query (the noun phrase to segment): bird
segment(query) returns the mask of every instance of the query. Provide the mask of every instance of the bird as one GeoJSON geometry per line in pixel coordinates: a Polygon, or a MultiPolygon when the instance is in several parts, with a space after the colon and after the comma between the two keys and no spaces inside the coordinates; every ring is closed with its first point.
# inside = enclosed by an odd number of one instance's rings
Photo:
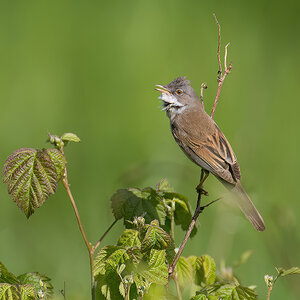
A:
{"type": "Polygon", "coordinates": [[[155,89],[161,93],[159,97],[162,101],[162,109],[166,114],[170,121],[171,132],[176,142],[189,159],[204,170],[207,175],[211,173],[230,191],[243,213],[258,231],[265,231],[265,225],[263,219],[248,195],[245,191],[240,181],[241,175],[239,164],[230,144],[214,120],[205,112],[204,107],[197,94],[191,86],[190,81],[183,77],[176,77],[173,81],[166,85],[156,85],[155,89]]]}

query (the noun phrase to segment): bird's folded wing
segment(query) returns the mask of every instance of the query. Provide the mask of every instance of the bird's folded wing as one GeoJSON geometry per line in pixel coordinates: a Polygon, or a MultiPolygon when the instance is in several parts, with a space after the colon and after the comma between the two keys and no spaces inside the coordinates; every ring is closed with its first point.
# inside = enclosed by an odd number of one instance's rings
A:
{"type": "Polygon", "coordinates": [[[228,182],[233,184],[240,179],[240,171],[238,163],[234,153],[229,143],[223,134],[217,126],[214,134],[209,136],[205,139],[199,139],[194,136],[186,136],[187,142],[190,149],[206,163],[211,167],[211,172],[215,175],[228,182]]]}

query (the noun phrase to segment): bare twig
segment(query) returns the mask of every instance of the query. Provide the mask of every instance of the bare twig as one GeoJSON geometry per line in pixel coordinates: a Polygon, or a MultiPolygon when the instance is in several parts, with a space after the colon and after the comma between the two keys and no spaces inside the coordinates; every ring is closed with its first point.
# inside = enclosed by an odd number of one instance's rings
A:
{"type": "Polygon", "coordinates": [[[202,83],[201,85],[201,89],[200,96],[201,102],[204,108],[203,92],[204,89],[207,89],[207,84],[206,83],[202,83]]]}
{"type": "Polygon", "coordinates": [[[215,14],[213,13],[214,18],[216,23],[218,27],[218,46],[217,55],[218,59],[219,67],[218,73],[220,78],[222,77],[222,66],[220,56],[221,39],[221,28],[219,23],[215,14]]]}
{"type": "Polygon", "coordinates": [[[215,14],[213,14],[215,20],[218,27],[218,44],[217,55],[219,67],[217,81],[218,79],[218,87],[215,100],[214,103],[211,114],[211,118],[213,118],[216,108],[220,94],[223,83],[226,77],[230,72],[232,68],[232,63],[230,62],[227,68],[227,57],[228,51],[227,49],[230,43],[229,43],[225,46],[224,63],[224,75],[222,72],[222,66],[220,57],[221,37],[221,28],[215,14]]]}
{"type": "Polygon", "coordinates": [[[103,234],[95,245],[92,249],[92,254],[94,254],[94,253],[99,246],[102,241],[107,234],[117,222],[118,221],[117,219],[115,220],[114,221],[103,234]]]}
{"type": "Polygon", "coordinates": [[[70,189],[67,174],[67,169],[65,168],[64,174],[62,180],[62,182],[67,192],[72,206],[75,214],[80,231],[83,238],[86,246],[89,253],[90,267],[91,287],[92,299],[94,300],[95,298],[95,279],[93,274],[94,262],[94,257],[92,251],[92,247],[90,243],[88,241],[83,228],[80,218],[78,210],[70,189]]]}

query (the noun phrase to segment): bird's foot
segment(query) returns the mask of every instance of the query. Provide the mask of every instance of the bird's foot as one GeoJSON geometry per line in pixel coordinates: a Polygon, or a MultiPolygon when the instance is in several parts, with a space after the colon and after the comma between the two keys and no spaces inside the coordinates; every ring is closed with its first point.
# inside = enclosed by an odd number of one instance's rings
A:
{"type": "Polygon", "coordinates": [[[196,188],[197,193],[203,195],[208,196],[208,192],[207,191],[203,189],[202,185],[199,184],[196,188]]]}

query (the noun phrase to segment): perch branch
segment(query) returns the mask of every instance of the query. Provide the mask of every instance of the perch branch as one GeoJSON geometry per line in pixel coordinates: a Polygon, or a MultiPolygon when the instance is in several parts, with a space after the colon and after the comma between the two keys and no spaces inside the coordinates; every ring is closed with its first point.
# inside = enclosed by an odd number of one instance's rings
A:
{"type": "Polygon", "coordinates": [[[221,39],[221,28],[215,14],[213,14],[215,20],[218,27],[218,44],[217,55],[219,67],[217,81],[218,79],[218,87],[214,103],[211,114],[211,118],[213,118],[219,98],[222,86],[224,81],[226,77],[230,72],[232,68],[232,64],[231,61],[227,67],[227,58],[229,42],[225,47],[224,62],[224,75],[222,71],[222,66],[220,57],[221,39]]]}
{"type": "Polygon", "coordinates": [[[204,89],[207,89],[207,84],[206,83],[202,83],[201,86],[200,96],[201,102],[204,108],[203,92],[204,89]]]}

